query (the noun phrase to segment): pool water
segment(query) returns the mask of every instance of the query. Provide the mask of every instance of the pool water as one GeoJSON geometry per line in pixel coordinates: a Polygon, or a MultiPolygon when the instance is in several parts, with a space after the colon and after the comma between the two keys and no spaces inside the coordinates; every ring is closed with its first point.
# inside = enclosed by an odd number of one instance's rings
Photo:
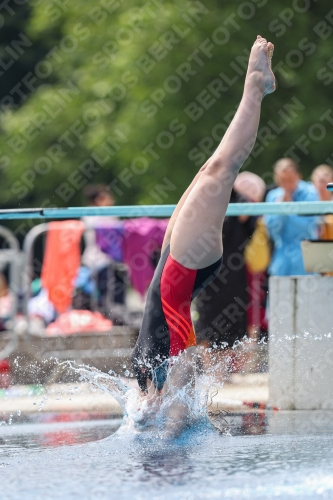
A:
{"type": "Polygon", "coordinates": [[[103,500],[117,499],[154,500],[175,499],[179,500],[196,499],[333,499],[333,412],[328,411],[296,412],[269,412],[265,414],[236,414],[225,417],[228,423],[225,434],[220,434],[205,421],[198,422],[176,439],[162,439],[153,431],[134,433],[124,428],[119,420],[100,420],[81,422],[20,424],[14,418],[13,425],[0,425],[0,500],[58,499],[103,500]]]}
{"type": "Polygon", "coordinates": [[[99,420],[73,420],[69,413],[58,415],[56,414],[34,415],[30,422],[18,423],[20,420],[17,416],[11,425],[2,425],[0,428],[0,467],[3,466],[3,460],[5,456],[21,455],[32,450],[41,450],[55,447],[76,445],[103,439],[110,436],[121,425],[121,420],[117,419],[99,420]]]}

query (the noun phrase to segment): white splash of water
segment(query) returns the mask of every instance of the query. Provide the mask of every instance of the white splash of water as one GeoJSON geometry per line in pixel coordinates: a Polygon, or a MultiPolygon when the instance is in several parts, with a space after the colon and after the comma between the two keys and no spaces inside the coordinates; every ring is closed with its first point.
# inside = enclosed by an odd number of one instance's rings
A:
{"type": "Polygon", "coordinates": [[[142,397],[137,389],[128,385],[114,372],[104,373],[93,367],[66,362],[69,367],[80,375],[81,380],[89,383],[114,397],[121,407],[124,414],[123,423],[117,434],[129,433],[134,434],[145,432],[153,433],[156,438],[162,439],[178,437],[185,431],[193,427],[206,427],[212,430],[212,425],[223,433],[228,433],[228,429],[222,413],[214,403],[214,398],[218,392],[214,387],[221,386],[221,382],[217,382],[216,371],[212,366],[205,374],[197,375],[196,370],[197,357],[193,356],[188,366],[190,376],[186,378],[186,384],[179,380],[183,374],[179,372],[179,367],[183,368],[188,359],[179,355],[176,360],[171,361],[171,365],[163,391],[163,395],[159,395],[153,391],[149,391],[147,396],[142,397]]]}

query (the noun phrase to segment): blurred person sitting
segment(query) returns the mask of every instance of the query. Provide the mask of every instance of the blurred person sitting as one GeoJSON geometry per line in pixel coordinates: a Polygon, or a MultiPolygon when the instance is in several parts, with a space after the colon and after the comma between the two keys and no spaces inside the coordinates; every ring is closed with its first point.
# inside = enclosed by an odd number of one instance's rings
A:
{"type": "MultiPolygon", "coordinates": [[[[82,257],[82,264],[92,269],[101,269],[109,265],[111,261],[110,257],[106,253],[102,252],[96,242],[96,236],[94,228],[98,226],[101,223],[105,223],[106,221],[113,222],[117,220],[117,217],[107,216],[86,216],[82,218],[87,227],[90,228],[85,231],[84,239],[85,237],[85,250],[82,257]]],[[[93,185],[89,184],[84,189],[83,194],[86,200],[88,206],[96,207],[114,206],[114,199],[107,186],[103,184],[97,184],[93,185]]]]}
{"type": "MultiPolygon", "coordinates": [[[[271,254],[271,246],[268,232],[262,217],[257,217],[254,233],[245,248],[244,257],[246,265],[249,300],[247,311],[248,325],[248,337],[253,340],[258,340],[267,334],[268,328],[266,314],[266,304],[268,284],[268,277],[267,270],[270,262],[271,254]]],[[[240,173],[236,179],[234,186],[235,190],[240,194],[247,197],[251,203],[263,202],[267,191],[267,186],[261,177],[251,172],[245,171],[240,173]]]]}
{"type": "MultiPolygon", "coordinates": [[[[267,215],[263,217],[274,245],[273,255],[269,268],[269,274],[273,276],[279,276],[302,275],[306,274],[304,267],[300,242],[307,239],[317,239],[319,232],[319,218],[316,216],[310,216],[288,215],[280,214],[282,215],[267,215]]],[[[298,164],[290,158],[282,158],[275,163],[274,168],[274,178],[278,187],[270,191],[266,197],[266,202],[287,202],[318,201],[319,197],[316,188],[310,183],[303,181],[298,164]]]]}
{"type": "MultiPolygon", "coordinates": [[[[106,297],[109,290],[112,296],[112,302],[123,305],[125,301],[124,292],[124,278],[123,273],[114,268],[110,273],[110,268],[113,262],[112,258],[100,249],[96,240],[96,233],[95,229],[106,224],[115,224],[118,219],[113,216],[89,216],[83,217],[83,221],[88,228],[84,235],[86,247],[82,257],[82,264],[90,269],[92,273],[97,275],[97,287],[100,295],[99,300],[99,305],[106,308],[106,297]]],[[[114,205],[114,198],[107,185],[103,184],[92,184],[86,186],[83,192],[89,206],[96,207],[105,207],[114,205]]]]}
{"type": "MultiPolygon", "coordinates": [[[[333,182],[333,169],[329,165],[323,164],[316,167],[313,171],[311,175],[311,180],[318,192],[321,201],[332,201],[333,197],[333,193],[326,189],[327,184],[333,182]]],[[[320,233],[320,239],[327,240],[333,240],[333,214],[327,214],[321,218],[320,233]]]]}
{"type": "Polygon", "coordinates": [[[53,304],[49,299],[48,294],[46,289],[42,287],[41,278],[37,278],[32,281],[31,286],[31,296],[28,301],[27,308],[28,315],[30,319],[38,319],[42,320],[42,327],[44,327],[53,321],[56,317],[56,312],[55,308],[53,304]]]}

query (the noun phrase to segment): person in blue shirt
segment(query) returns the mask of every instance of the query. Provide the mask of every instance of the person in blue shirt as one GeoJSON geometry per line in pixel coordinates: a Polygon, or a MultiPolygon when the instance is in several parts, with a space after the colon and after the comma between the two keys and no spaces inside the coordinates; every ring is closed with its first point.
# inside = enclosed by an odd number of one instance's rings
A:
{"type": "MultiPolygon", "coordinates": [[[[271,276],[279,276],[302,275],[306,274],[304,267],[300,241],[308,239],[317,239],[319,232],[319,217],[315,216],[281,215],[268,215],[263,217],[271,239],[274,245],[274,249],[271,262],[268,271],[271,276]]],[[[267,195],[266,202],[318,201],[319,197],[316,189],[312,184],[302,180],[298,164],[290,158],[281,158],[274,166],[274,178],[278,187],[270,191],[267,195]]]]}

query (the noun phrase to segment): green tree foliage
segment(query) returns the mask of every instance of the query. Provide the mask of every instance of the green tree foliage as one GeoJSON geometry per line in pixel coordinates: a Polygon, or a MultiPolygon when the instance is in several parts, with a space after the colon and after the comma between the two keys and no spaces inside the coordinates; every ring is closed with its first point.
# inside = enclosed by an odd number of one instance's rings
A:
{"type": "Polygon", "coordinates": [[[29,37],[27,31],[31,13],[31,8],[27,1],[19,2],[5,2],[1,5],[0,14],[0,74],[1,78],[0,101],[2,105],[9,105],[14,109],[18,107],[26,100],[28,92],[21,92],[22,80],[26,75],[46,54],[48,41],[46,40],[34,40],[29,37]]]}
{"type": "Polygon", "coordinates": [[[187,2],[154,0],[92,0],[48,3],[35,0],[26,35],[40,48],[42,42],[49,48],[42,62],[34,63],[29,70],[30,90],[35,89],[17,110],[2,106],[0,146],[1,190],[2,203],[8,206],[72,206],[82,203],[81,190],[87,182],[104,182],[111,185],[118,204],[157,203],[175,203],[197,171],[216,147],[235,111],[241,96],[249,50],[258,33],[275,43],[274,64],[278,85],[276,93],[264,99],[258,142],[245,168],[260,174],[270,183],[272,164],[283,155],[298,157],[306,178],[316,164],[333,161],[331,138],[333,118],[332,104],[333,60],[330,47],[333,39],[333,13],[329,5],[310,0],[270,2],[263,0],[242,1],[236,0],[208,0],[187,2]]]}

